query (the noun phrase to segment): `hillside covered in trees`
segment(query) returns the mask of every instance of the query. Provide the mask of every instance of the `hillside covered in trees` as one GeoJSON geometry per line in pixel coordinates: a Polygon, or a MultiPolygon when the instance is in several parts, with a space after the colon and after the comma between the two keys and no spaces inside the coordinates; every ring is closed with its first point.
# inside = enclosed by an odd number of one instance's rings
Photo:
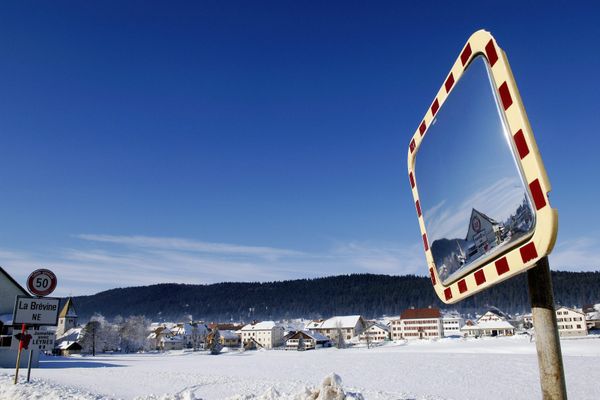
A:
{"type": "MultiPolygon", "coordinates": [[[[410,275],[398,276],[363,274],[353,274],[320,278],[261,283],[222,283],[206,285],[164,284],[114,289],[87,296],[74,297],[76,309],[81,319],[85,320],[95,313],[99,313],[108,318],[118,316],[143,315],[155,321],[180,319],[190,315],[196,320],[215,321],[248,321],[254,319],[313,318],[347,314],[360,314],[369,318],[385,315],[396,316],[405,308],[434,306],[459,311],[466,314],[481,311],[491,304],[509,313],[522,313],[530,311],[525,273],[454,305],[447,306],[438,300],[428,278],[410,275]]],[[[570,306],[600,302],[600,272],[559,272],[552,272],[555,295],[558,304],[570,306]]]]}

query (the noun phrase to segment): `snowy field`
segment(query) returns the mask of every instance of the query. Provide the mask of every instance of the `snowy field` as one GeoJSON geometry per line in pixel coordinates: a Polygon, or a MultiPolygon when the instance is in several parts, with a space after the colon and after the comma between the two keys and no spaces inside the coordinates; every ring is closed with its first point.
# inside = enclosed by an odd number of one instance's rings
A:
{"type": "MultiPolygon", "coordinates": [[[[324,398],[321,382],[333,372],[341,377],[341,385],[348,398],[361,399],[541,399],[535,346],[525,335],[506,338],[462,339],[446,339],[435,342],[393,343],[376,348],[324,349],[303,352],[291,351],[232,351],[216,356],[200,352],[177,351],[164,354],[104,355],[93,357],[45,357],[41,363],[41,368],[33,370],[31,384],[12,385],[13,370],[0,368],[0,399],[134,399],[155,400],[232,399],[239,400],[262,399],[309,399],[324,398]]],[[[569,399],[600,399],[600,337],[595,337],[562,340],[569,399]]],[[[330,393],[341,392],[334,381],[330,393]]]]}

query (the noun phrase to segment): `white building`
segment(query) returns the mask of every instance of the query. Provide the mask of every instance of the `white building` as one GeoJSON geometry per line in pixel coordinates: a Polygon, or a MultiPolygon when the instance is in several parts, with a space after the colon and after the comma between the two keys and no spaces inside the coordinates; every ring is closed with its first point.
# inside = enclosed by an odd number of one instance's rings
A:
{"type": "Polygon", "coordinates": [[[246,325],[240,330],[242,342],[245,346],[248,342],[253,341],[263,348],[269,349],[283,345],[284,328],[281,325],[277,324],[273,321],[263,321],[246,325]]]}
{"type": "Polygon", "coordinates": [[[449,313],[444,315],[442,319],[443,331],[443,337],[461,336],[460,328],[465,325],[465,321],[460,314],[455,312],[449,313]]]}
{"type": "Polygon", "coordinates": [[[320,347],[325,347],[330,346],[331,342],[329,338],[317,332],[307,331],[297,331],[297,332],[290,334],[286,342],[286,350],[298,350],[300,345],[302,345],[301,350],[307,350],[314,349],[320,347]]]}
{"type": "Polygon", "coordinates": [[[419,309],[411,308],[402,312],[399,319],[392,321],[391,330],[391,336],[392,340],[407,339],[407,340],[420,339],[435,339],[443,337],[443,327],[441,314],[439,308],[425,308],[419,309]]]}
{"type": "Polygon", "coordinates": [[[174,327],[170,329],[171,333],[175,336],[182,338],[183,347],[188,348],[201,347],[204,343],[209,330],[206,324],[200,323],[188,322],[183,323],[179,323],[174,327]]]}
{"type": "Polygon", "coordinates": [[[506,321],[510,320],[510,316],[502,311],[495,307],[491,307],[486,313],[477,319],[477,323],[483,322],[496,321],[506,321]]]}
{"type": "Polygon", "coordinates": [[[390,340],[390,328],[384,324],[378,323],[371,323],[368,328],[359,335],[359,340],[362,342],[380,343],[386,340],[390,340]]]}
{"type": "Polygon", "coordinates": [[[496,308],[492,307],[483,315],[477,319],[476,323],[472,323],[470,321],[460,329],[462,335],[467,336],[479,337],[482,336],[510,336],[515,334],[515,327],[509,322],[510,316],[496,308]]]}
{"type": "Polygon", "coordinates": [[[306,325],[306,329],[320,333],[335,342],[338,340],[338,336],[341,332],[343,341],[350,340],[363,332],[366,328],[366,321],[359,315],[351,315],[349,316],[336,316],[323,321],[313,321],[306,325]]]}
{"type": "Polygon", "coordinates": [[[576,336],[585,336],[588,334],[585,316],[584,313],[573,309],[562,306],[557,309],[556,313],[559,335],[563,337],[576,336]]]}
{"type": "Polygon", "coordinates": [[[586,316],[586,323],[588,331],[591,330],[596,330],[600,329],[600,304],[590,305],[584,306],[583,310],[586,316]]]}
{"type": "Polygon", "coordinates": [[[78,317],[71,297],[69,297],[61,310],[59,314],[58,323],[56,331],[56,336],[57,338],[62,336],[68,331],[73,328],[77,328],[77,319],[78,317]]]}
{"type": "MultiPolygon", "coordinates": [[[[25,289],[4,270],[0,266],[0,368],[15,368],[19,344],[17,340],[12,337],[20,330],[21,326],[17,326],[13,328],[13,324],[12,320],[16,296],[18,295],[29,296],[25,289]]],[[[32,367],[38,367],[39,357],[38,359],[39,352],[33,352],[32,367]]],[[[21,367],[26,368],[28,357],[21,357],[21,367]]]]}

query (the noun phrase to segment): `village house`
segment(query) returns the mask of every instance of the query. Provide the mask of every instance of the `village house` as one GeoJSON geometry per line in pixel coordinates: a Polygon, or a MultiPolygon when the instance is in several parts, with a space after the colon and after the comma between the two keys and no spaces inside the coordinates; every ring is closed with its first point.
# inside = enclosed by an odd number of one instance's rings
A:
{"type": "Polygon", "coordinates": [[[68,356],[76,354],[80,354],[82,350],[82,346],[77,341],[73,341],[63,340],[56,346],[53,352],[54,354],[64,356],[68,356]]]}
{"type": "Polygon", "coordinates": [[[515,327],[509,322],[510,316],[496,308],[492,307],[474,323],[470,321],[462,327],[460,331],[463,336],[477,337],[486,336],[510,336],[515,334],[515,327]]]}
{"type": "Polygon", "coordinates": [[[359,335],[359,341],[361,342],[380,343],[390,339],[390,330],[389,326],[376,322],[374,322],[369,324],[368,328],[359,335]]]}
{"type": "Polygon", "coordinates": [[[461,336],[460,328],[465,324],[464,318],[457,312],[452,312],[443,315],[442,319],[443,331],[443,336],[446,337],[461,336]]]}
{"type": "Polygon", "coordinates": [[[273,321],[263,321],[261,322],[257,322],[245,325],[240,331],[241,333],[241,339],[244,345],[249,344],[249,342],[254,342],[259,347],[269,349],[283,345],[284,328],[281,325],[277,324],[273,321]]]}
{"type": "Polygon", "coordinates": [[[491,321],[496,322],[503,321],[507,321],[511,319],[510,315],[507,314],[495,307],[490,307],[486,313],[481,316],[477,319],[477,322],[489,322],[491,321]]]}
{"type": "Polygon", "coordinates": [[[366,323],[362,316],[358,315],[352,315],[350,316],[336,316],[326,320],[312,321],[306,325],[306,329],[323,335],[335,342],[338,341],[338,335],[341,333],[343,341],[350,340],[361,333],[366,329],[366,323]]]}
{"type": "Polygon", "coordinates": [[[327,347],[331,346],[331,342],[329,338],[317,332],[305,331],[297,331],[293,332],[286,336],[286,350],[306,350],[315,349],[319,347],[327,347]]]}
{"type": "Polygon", "coordinates": [[[576,310],[562,306],[556,309],[556,315],[559,334],[561,337],[582,336],[587,336],[588,332],[586,322],[585,313],[576,310]]]}
{"type": "Polygon", "coordinates": [[[152,326],[151,331],[147,338],[150,344],[150,347],[156,350],[164,350],[164,342],[169,338],[173,336],[173,334],[169,328],[163,324],[159,326],[152,326]]]}
{"type": "MultiPolygon", "coordinates": [[[[3,269],[0,266],[0,368],[15,368],[19,344],[20,343],[12,336],[21,330],[21,326],[13,327],[13,312],[15,305],[16,295],[29,296],[26,290],[13,278],[3,269]]],[[[32,367],[38,367],[39,361],[38,352],[33,352],[32,367]]],[[[28,357],[22,357],[20,367],[27,367],[27,361],[28,357]]]]}
{"type": "Polygon", "coordinates": [[[219,330],[215,327],[206,337],[206,345],[209,346],[213,342],[215,333],[218,331],[219,333],[219,343],[224,347],[235,348],[239,348],[241,345],[241,340],[240,335],[234,331],[230,330],[219,330]]]}
{"type": "Polygon", "coordinates": [[[588,331],[595,330],[600,330],[600,304],[591,304],[587,305],[584,305],[583,310],[585,314],[586,318],[586,323],[588,331]]]}
{"type": "Polygon", "coordinates": [[[182,350],[184,347],[184,342],[182,337],[173,335],[171,336],[165,336],[161,337],[159,345],[160,350],[164,351],[177,350],[182,350]]]}
{"type": "Polygon", "coordinates": [[[504,230],[501,224],[483,213],[475,209],[472,209],[466,240],[468,243],[472,243],[467,250],[466,259],[467,263],[470,260],[480,257],[488,252],[502,241],[502,237],[504,230]]]}
{"type": "Polygon", "coordinates": [[[209,334],[209,330],[206,324],[199,322],[187,322],[183,323],[178,323],[177,325],[170,329],[172,335],[181,338],[182,344],[184,348],[193,348],[197,349],[203,347],[207,336],[209,334]]]}
{"type": "Polygon", "coordinates": [[[391,321],[391,336],[392,340],[396,340],[405,339],[409,340],[418,339],[435,339],[443,337],[442,317],[439,308],[430,307],[417,309],[413,308],[408,309],[402,312],[399,319],[391,321]]]}
{"type": "Polygon", "coordinates": [[[221,338],[220,340],[221,344],[225,347],[234,348],[240,347],[241,343],[241,339],[240,334],[239,334],[232,330],[221,330],[220,333],[221,338]]]}
{"type": "Polygon", "coordinates": [[[533,326],[533,317],[531,313],[527,313],[522,316],[522,325],[523,329],[531,329],[533,326]]]}

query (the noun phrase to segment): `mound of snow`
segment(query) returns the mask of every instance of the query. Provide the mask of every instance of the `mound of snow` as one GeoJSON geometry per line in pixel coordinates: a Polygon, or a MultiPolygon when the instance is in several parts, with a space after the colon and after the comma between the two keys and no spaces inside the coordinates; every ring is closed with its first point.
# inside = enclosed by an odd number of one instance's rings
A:
{"type": "Polygon", "coordinates": [[[49,383],[42,380],[34,379],[27,383],[21,378],[16,386],[13,383],[14,376],[2,374],[0,374],[0,399],[21,400],[98,400],[106,398],[100,395],[91,393],[85,390],[49,383]]]}
{"type": "Polygon", "coordinates": [[[133,400],[203,400],[200,398],[196,397],[192,391],[186,390],[182,392],[174,394],[157,395],[153,395],[140,397],[137,397],[133,400]]]}
{"type": "Polygon", "coordinates": [[[342,386],[342,381],[339,375],[332,373],[324,378],[320,386],[314,388],[306,387],[300,392],[293,395],[287,395],[279,393],[274,387],[270,387],[261,396],[249,395],[240,395],[228,398],[228,400],[364,400],[363,396],[359,393],[346,392],[342,386]]]}

